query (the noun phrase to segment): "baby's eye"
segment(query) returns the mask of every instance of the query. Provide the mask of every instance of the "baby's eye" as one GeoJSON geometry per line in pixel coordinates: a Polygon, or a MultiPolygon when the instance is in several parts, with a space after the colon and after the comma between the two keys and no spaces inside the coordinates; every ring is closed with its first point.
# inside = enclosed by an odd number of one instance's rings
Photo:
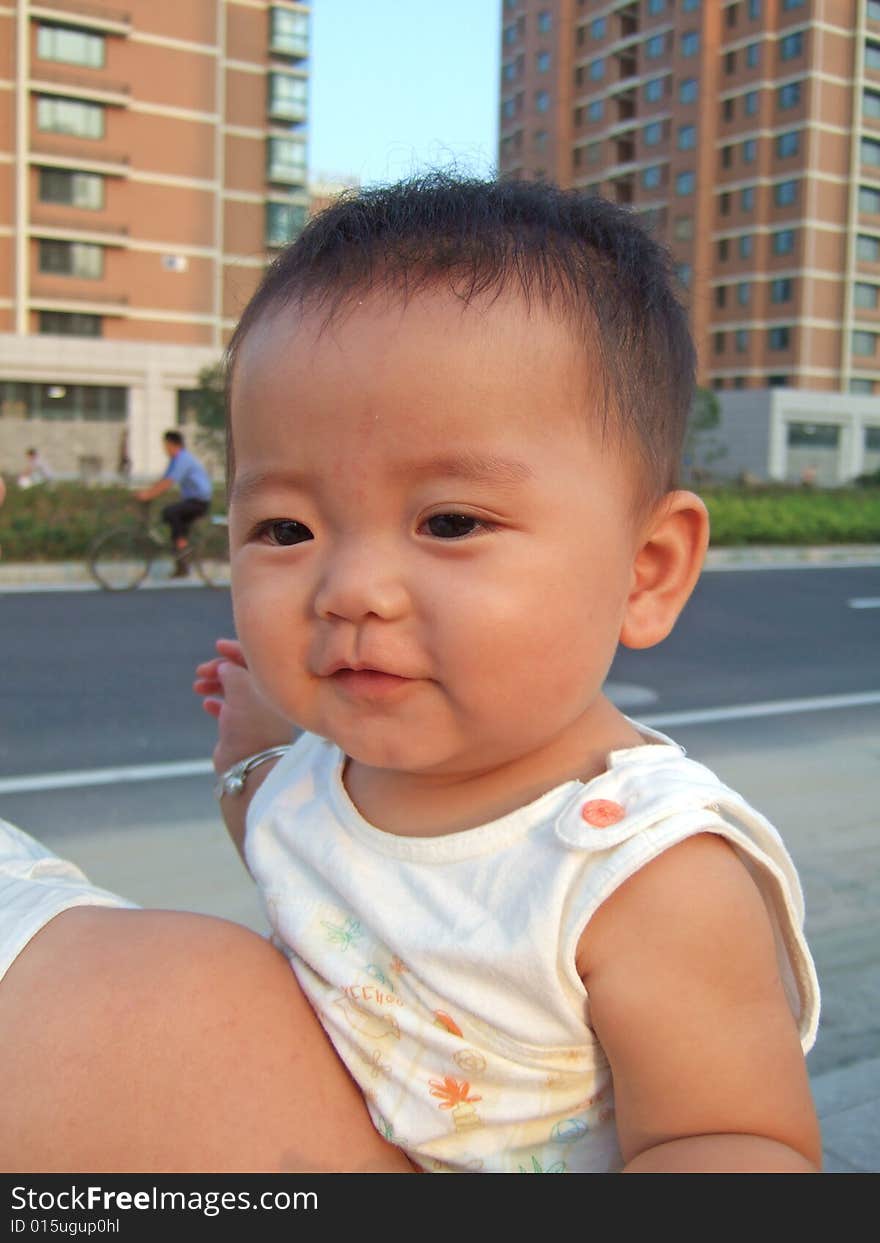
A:
{"type": "Polygon", "coordinates": [[[291,546],[313,538],[311,531],[303,524],[295,520],[276,520],[261,524],[257,534],[268,542],[280,546],[291,546]]]}
{"type": "Polygon", "coordinates": [[[439,513],[426,520],[425,525],[431,535],[441,539],[448,540],[461,538],[473,534],[475,530],[483,528],[487,525],[475,516],[456,513],[439,513]]]}

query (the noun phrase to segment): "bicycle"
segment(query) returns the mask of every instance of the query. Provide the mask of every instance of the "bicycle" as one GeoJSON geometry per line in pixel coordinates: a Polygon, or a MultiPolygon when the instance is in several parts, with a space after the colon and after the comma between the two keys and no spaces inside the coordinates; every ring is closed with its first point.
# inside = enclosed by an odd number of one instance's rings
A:
{"type": "Polygon", "coordinates": [[[88,569],[96,582],[103,590],[114,591],[133,590],[143,583],[152,570],[159,569],[154,576],[160,581],[171,580],[173,570],[182,562],[196,572],[206,586],[216,588],[229,586],[229,558],[227,520],[226,514],[209,514],[196,521],[190,529],[188,547],[177,552],[171,549],[168,530],[151,519],[149,502],[140,502],[143,512],[141,522],[114,528],[96,538],[88,553],[88,569]]]}

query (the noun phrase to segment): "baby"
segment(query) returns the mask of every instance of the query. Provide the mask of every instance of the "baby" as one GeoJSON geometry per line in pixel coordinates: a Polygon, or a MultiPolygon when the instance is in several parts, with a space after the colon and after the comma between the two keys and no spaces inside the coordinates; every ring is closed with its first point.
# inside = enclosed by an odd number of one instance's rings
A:
{"type": "MultiPolygon", "coordinates": [[[[199,668],[196,687],[220,722],[216,766],[252,739],[245,851],[278,943],[384,1135],[425,1171],[816,1170],[821,1151],[803,1055],[815,1038],[818,998],[795,869],[773,827],[668,738],[627,719],[602,692],[618,644],[646,649],[669,635],[698,578],[709,535],[705,506],[675,481],[694,380],[694,355],[685,315],[672,290],[667,257],[629,213],[603,200],[536,184],[468,181],[437,175],[345,199],[316,219],[276,261],[243,316],[229,349],[229,502],[233,606],[239,642],[199,668]],[[293,723],[302,733],[280,758],[262,749],[289,740],[293,723]]],[[[231,827],[244,819],[240,780],[228,782],[221,801],[231,827]]]]}

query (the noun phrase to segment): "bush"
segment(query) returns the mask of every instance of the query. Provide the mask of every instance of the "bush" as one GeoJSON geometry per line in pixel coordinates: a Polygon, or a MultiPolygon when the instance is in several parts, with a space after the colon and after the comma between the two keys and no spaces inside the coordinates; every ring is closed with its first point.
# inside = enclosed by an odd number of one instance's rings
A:
{"type": "Polygon", "coordinates": [[[758,488],[709,489],[701,493],[711,516],[711,545],[716,546],[733,546],[754,544],[789,545],[860,543],[880,543],[880,493],[853,488],[823,490],[774,484],[758,488]]]}
{"type": "MultiPolygon", "coordinates": [[[[51,482],[23,490],[7,477],[7,499],[0,513],[0,548],[4,561],[47,561],[84,559],[91,544],[98,534],[116,525],[137,523],[141,510],[130,489],[119,486],[87,486],[80,483],[51,482]]],[[[222,512],[226,504],[221,489],[215,489],[214,511],[222,512]]],[[[155,515],[172,495],[153,502],[155,515]]]]}

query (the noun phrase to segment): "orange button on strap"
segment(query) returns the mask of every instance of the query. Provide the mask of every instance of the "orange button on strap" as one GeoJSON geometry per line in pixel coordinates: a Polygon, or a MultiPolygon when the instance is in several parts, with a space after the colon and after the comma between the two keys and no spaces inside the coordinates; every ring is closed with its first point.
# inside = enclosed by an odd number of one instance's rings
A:
{"type": "Polygon", "coordinates": [[[581,812],[582,818],[589,824],[598,828],[604,828],[616,824],[625,817],[626,813],[624,808],[619,804],[613,801],[602,799],[587,801],[583,806],[581,812]]]}

